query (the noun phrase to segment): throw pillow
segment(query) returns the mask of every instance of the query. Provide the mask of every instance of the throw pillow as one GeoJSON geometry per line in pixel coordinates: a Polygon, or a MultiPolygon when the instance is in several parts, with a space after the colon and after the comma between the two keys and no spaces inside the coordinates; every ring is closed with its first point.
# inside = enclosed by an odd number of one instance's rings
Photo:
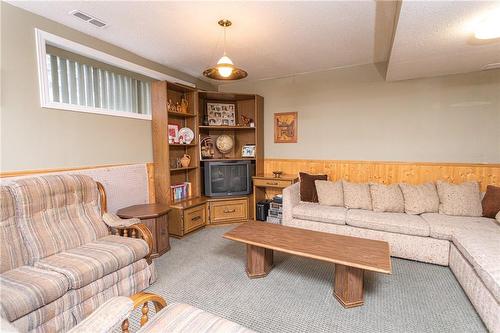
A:
{"type": "Polygon", "coordinates": [[[301,172],[299,173],[300,181],[300,200],[306,202],[318,202],[318,197],[315,184],[315,180],[327,180],[327,175],[312,175],[305,173],[301,172]]]}
{"type": "Polygon", "coordinates": [[[485,217],[494,218],[500,210],[500,187],[489,185],[488,184],[486,192],[482,200],[482,215],[485,217]]]}
{"type": "Polygon", "coordinates": [[[343,188],[344,192],[344,204],[346,208],[355,209],[361,209],[372,210],[372,205],[369,184],[365,183],[353,183],[345,181],[342,181],[343,188]]]}
{"type": "Polygon", "coordinates": [[[437,181],[436,184],[440,202],[439,207],[439,213],[448,215],[465,216],[482,216],[482,208],[480,198],[480,193],[479,184],[476,182],[468,182],[460,184],[452,184],[442,181],[437,181]]]}
{"type": "Polygon", "coordinates": [[[370,186],[370,192],[372,200],[373,211],[380,212],[397,212],[402,213],[405,209],[403,194],[398,184],[387,185],[381,184],[372,183],[370,186]]]}
{"type": "Polygon", "coordinates": [[[433,183],[429,183],[418,185],[413,185],[404,183],[400,183],[399,186],[403,194],[404,200],[405,212],[408,214],[417,214],[438,212],[439,206],[439,199],[436,187],[433,183]]]}
{"type": "Polygon", "coordinates": [[[318,200],[321,205],[335,206],[339,206],[344,207],[344,197],[342,183],[343,182],[339,181],[334,182],[321,180],[316,180],[315,183],[318,196],[318,200]]]}
{"type": "Polygon", "coordinates": [[[500,211],[496,214],[495,218],[498,223],[500,223],[500,211]]]}

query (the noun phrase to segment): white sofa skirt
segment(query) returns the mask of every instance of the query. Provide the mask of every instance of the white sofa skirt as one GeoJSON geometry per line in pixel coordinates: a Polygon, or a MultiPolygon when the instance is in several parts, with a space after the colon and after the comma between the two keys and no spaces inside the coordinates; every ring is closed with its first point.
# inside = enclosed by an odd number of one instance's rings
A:
{"type": "Polygon", "coordinates": [[[486,287],[474,269],[455,246],[456,245],[451,244],[450,253],[449,266],[471,302],[490,332],[495,333],[500,333],[500,305],[486,287]]]}

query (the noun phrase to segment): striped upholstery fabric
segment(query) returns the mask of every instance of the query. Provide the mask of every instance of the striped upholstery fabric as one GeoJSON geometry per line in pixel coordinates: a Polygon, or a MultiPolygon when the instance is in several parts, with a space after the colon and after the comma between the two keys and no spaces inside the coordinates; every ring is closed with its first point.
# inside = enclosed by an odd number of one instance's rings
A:
{"type": "Polygon", "coordinates": [[[117,296],[130,296],[139,292],[145,289],[149,286],[150,273],[148,269],[145,269],[125,278],[109,288],[102,291],[94,295],[90,298],[78,304],[74,309],[73,313],[78,323],[85,318],[106,301],[111,298],[117,296]]]}
{"type": "Polygon", "coordinates": [[[11,186],[16,202],[19,227],[27,248],[29,263],[32,264],[41,259],[68,249],[74,248],[105,236],[109,234],[108,229],[102,220],[100,214],[98,189],[95,181],[90,177],[83,175],[66,175],[54,175],[26,178],[18,180],[11,186]]]}
{"type": "Polygon", "coordinates": [[[107,275],[139,260],[145,257],[148,252],[148,246],[146,242],[141,239],[129,238],[112,235],[110,235],[93,242],[50,256],[35,263],[35,267],[56,271],[64,275],[68,278],[71,289],[77,289],[85,286],[107,275]]]}
{"type": "Polygon", "coordinates": [[[1,315],[11,321],[13,321],[63,296],[68,290],[68,282],[64,275],[51,271],[47,271],[29,266],[23,266],[10,270],[0,275],[0,280],[1,296],[0,303],[1,315]]]}
{"type": "MultiPolygon", "coordinates": [[[[145,259],[142,259],[119,270],[105,276],[81,288],[74,290],[77,298],[80,303],[100,293],[109,288],[123,284],[127,287],[134,284],[134,276],[139,272],[149,272],[149,268],[145,259]]],[[[126,293],[121,295],[127,295],[126,293]]]]}
{"type": "Polygon", "coordinates": [[[188,333],[192,332],[201,333],[248,333],[254,332],[240,325],[209,313],[189,305],[180,303],[173,303],[165,308],[150,319],[137,333],[176,332],[184,332],[188,333]]]}
{"type": "Polygon", "coordinates": [[[131,299],[127,297],[120,296],[118,297],[114,297],[110,299],[103,304],[93,313],[68,332],[71,333],[86,333],[90,332],[97,333],[105,333],[113,331],[113,328],[118,328],[124,319],[126,319],[133,309],[133,303],[131,299]]]}
{"type": "Polygon", "coordinates": [[[27,263],[27,253],[20,233],[14,217],[15,213],[14,198],[10,189],[7,185],[2,185],[0,188],[0,264],[0,273],[2,273],[9,270],[23,265],[27,263]]]}
{"type": "Polygon", "coordinates": [[[35,331],[40,331],[40,329],[47,328],[49,332],[58,332],[59,330],[54,328],[70,325],[69,329],[76,324],[72,314],[72,310],[75,306],[77,301],[74,292],[70,290],[66,294],[52,302],[29,313],[18,319],[13,322],[13,325],[22,332],[35,331]],[[68,314],[71,318],[71,321],[67,324],[68,314]]]}

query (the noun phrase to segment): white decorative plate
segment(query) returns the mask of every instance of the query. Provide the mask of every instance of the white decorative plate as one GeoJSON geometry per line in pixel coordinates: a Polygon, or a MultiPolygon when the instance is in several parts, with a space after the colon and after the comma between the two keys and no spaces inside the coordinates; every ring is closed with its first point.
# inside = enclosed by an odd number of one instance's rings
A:
{"type": "Polygon", "coordinates": [[[193,132],[190,128],[184,127],[179,130],[178,135],[179,139],[183,138],[184,142],[184,143],[189,144],[193,141],[194,137],[194,133],[193,132]]]}

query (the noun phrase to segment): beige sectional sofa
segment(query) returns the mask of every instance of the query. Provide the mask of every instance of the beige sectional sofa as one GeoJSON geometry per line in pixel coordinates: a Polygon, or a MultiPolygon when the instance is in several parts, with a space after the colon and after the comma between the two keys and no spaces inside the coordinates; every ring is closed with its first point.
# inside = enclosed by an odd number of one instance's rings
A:
{"type": "Polygon", "coordinates": [[[404,213],[382,212],[360,209],[350,209],[343,207],[321,205],[320,203],[300,202],[300,182],[283,190],[283,224],[295,227],[339,234],[387,241],[390,245],[392,256],[447,266],[451,269],[490,332],[500,333],[500,226],[495,219],[481,217],[453,216],[436,213],[424,213],[420,215],[412,215],[404,213]]]}
{"type": "Polygon", "coordinates": [[[20,331],[49,332],[67,331],[107,300],[115,296],[130,296],[148,287],[155,278],[154,266],[149,258],[151,246],[148,242],[150,235],[141,225],[128,223],[127,227],[117,227],[112,230],[103,220],[104,192],[92,178],[82,175],[55,175],[20,179],[12,182],[2,182],[0,189],[0,244],[1,248],[0,277],[0,315],[20,331]],[[126,229],[137,238],[119,236],[126,229]]]}

